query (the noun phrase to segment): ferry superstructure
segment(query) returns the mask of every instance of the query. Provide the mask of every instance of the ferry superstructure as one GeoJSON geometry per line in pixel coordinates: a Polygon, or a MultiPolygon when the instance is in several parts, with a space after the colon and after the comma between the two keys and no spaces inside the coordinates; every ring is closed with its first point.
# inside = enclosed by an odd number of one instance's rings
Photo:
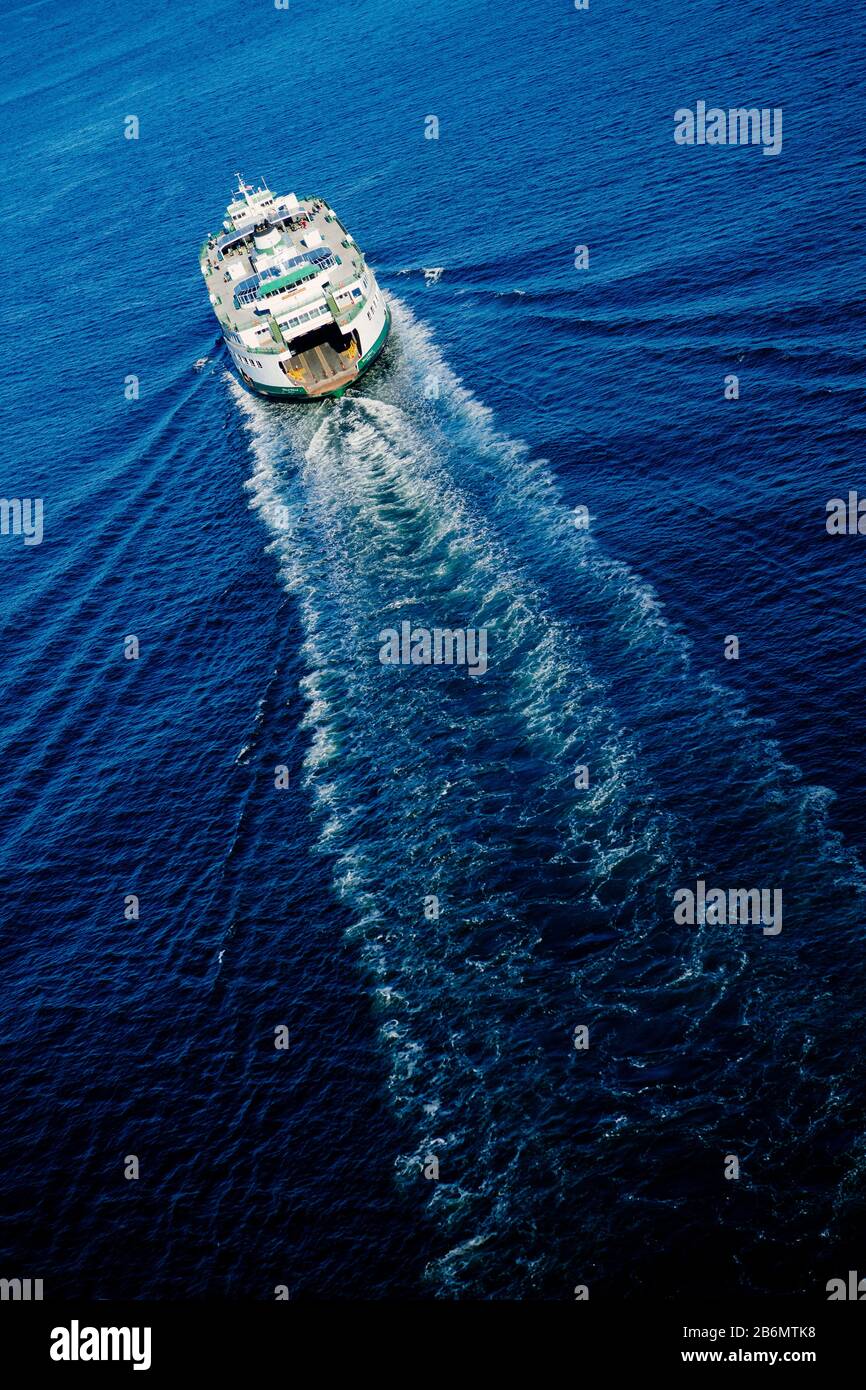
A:
{"type": "Polygon", "coordinates": [[[200,266],[212,305],[235,366],[248,388],[267,396],[303,400],[340,395],[370,367],[384,348],[390,328],[390,311],[365,256],[331,207],[321,197],[275,196],[267,186],[251,187],[239,175],[237,190],[227,209],[221,233],[207,237],[200,250],[200,266]]]}

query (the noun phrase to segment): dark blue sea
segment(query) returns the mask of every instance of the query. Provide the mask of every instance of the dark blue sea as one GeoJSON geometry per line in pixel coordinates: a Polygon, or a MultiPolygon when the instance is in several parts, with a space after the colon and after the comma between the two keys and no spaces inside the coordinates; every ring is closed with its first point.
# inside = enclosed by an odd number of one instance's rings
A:
{"type": "Polygon", "coordinates": [[[827,534],[826,502],[865,487],[863,64],[860,11],[841,0],[787,6],[759,0],[494,4],[473,0],[165,3],[9,3],[0,40],[4,248],[3,497],[44,499],[43,543],[1,536],[0,1275],[43,1278],[47,1296],[138,1299],[309,1298],[569,1299],[731,1294],[813,1293],[866,1258],[863,674],[866,670],[866,536],[827,534]],[[252,397],[232,375],[198,270],[198,245],[220,222],[238,171],[279,191],[326,197],[365,249],[392,306],[394,329],[382,361],[344,398],[301,407],[252,397]],[[487,628],[490,670],[382,665],[378,632],[401,623],[487,628]],[[677,146],[673,112],[696,104],[783,109],[784,148],[677,146]],[[674,893],[697,884],[782,890],[784,928],[674,922],[674,893]]]}

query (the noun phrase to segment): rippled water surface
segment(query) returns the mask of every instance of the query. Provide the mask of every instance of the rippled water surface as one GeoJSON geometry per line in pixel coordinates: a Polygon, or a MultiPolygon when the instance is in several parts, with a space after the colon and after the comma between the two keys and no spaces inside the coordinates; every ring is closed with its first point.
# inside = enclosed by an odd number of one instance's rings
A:
{"type": "Polygon", "coordinates": [[[0,99],[8,217],[38,263],[37,285],[6,297],[6,494],[45,497],[44,544],[4,537],[0,1024],[7,1061],[2,1103],[2,1264],[64,1295],[270,1298],[280,1282],[296,1296],[569,1298],[580,1281],[606,1296],[814,1290],[863,1259],[864,768],[858,749],[863,664],[863,538],[826,536],[825,501],[866,483],[862,474],[862,160],[848,118],[862,81],[853,15],[839,3],[806,14],[763,4],[519,10],[437,0],[419,16],[387,0],[256,11],[222,0],[183,10],[107,2],[95,16],[82,5],[15,5],[2,42],[12,77],[0,99]],[[306,408],[251,397],[230,374],[197,273],[196,247],[218,220],[236,169],[332,201],[374,263],[395,317],[388,353],[353,393],[306,408]],[[784,107],[784,152],[675,147],[672,111],[696,100],[784,107]],[[696,882],[782,889],[784,930],[675,924],[673,893],[696,882]],[[379,632],[402,623],[488,630],[489,671],[382,665],[379,632]],[[723,1181],[725,1154],[739,1155],[741,1181],[723,1181]],[[722,398],[728,372],[740,376],[740,401],[722,398]],[[575,245],[590,245],[590,270],[574,270],[575,245]],[[124,920],[126,894],[140,897],[140,921],[124,920]],[[140,140],[122,138],[127,114],[139,115],[140,140]],[[739,635],[740,661],[723,660],[727,635],[739,635]],[[439,114],[440,140],[423,140],[428,114],[439,114]],[[140,1158],[139,1182],[123,1180],[128,1154],[140,1158]],[[140,660],[122,659],[127,635],[139,637],[140,660]]]}

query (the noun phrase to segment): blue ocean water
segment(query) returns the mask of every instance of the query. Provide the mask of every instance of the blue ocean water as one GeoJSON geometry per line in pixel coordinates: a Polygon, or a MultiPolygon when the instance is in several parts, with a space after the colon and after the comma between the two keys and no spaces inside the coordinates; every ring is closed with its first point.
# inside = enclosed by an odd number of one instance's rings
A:
{"type": "Polygon", "coordinates": [[[863,537],[826,535],[826,500],[863,487],[863,154],[854,117],[865,88],[858,15],[840,0],[804,7],[751,3],[492,6],[475,0],[271,5],[205,0],[193,7],[72,0],[7,6],[1,111],[9,280],[5,297],[4,496],[44,498],[44,543],[2,536],[2,721],[0,1274],[40,1277],[57,1296],[269,1299],[281,1283],[296,1297],[569,1298],[579,1282],[601,1297],[814,1291],[863,1260],[864,966],[863,537]],[[332,201],[373,262],[395,316],[388,354],[353,394],[306,408],[250,397],[230,375],[197,269],[197,248],[224,208],[236,173],[332,201]],[[377,634],[391,619],[490,629],[489,673],[382,667],[377,634]],[[783,888],[784,931],[675,925],[672,894],[697,880],[783,888]],[[676,147],[672,112],[697,102],[784,109],[784,151],[676,147]],[[591,767],[589,792],[574,789],[575,765],[591,767]],[[729,1153],[741,1160],[740,1182],[721,1177],[729,1153]],[[723,659],[726,635],[740,636],[740,660],[723,659]],[[124,920],[126,895],[139,896],[140,920],[124,920]]]}

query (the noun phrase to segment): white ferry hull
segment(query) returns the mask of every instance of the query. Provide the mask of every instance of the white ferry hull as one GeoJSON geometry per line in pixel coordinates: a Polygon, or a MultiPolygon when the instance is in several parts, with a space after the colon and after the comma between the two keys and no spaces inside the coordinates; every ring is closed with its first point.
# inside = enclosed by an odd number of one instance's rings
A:
{"type": "Polygon", "coordinates": [[[239,178],[235,199],[227,208],[221,235],[210,235],[200,250],[200,268],[231,359],[247,388],[264,396],[302,400],[339,396],[362,377],[382,353],[390,331],[391,315],[375,276],[357,244],[331,207],[321,198],[275,197],[267,187],[252,189],[239,178]]]}
{"type": "Polygon", "coordinates": [[[286,369],[291,361],[291,353],[267,354],[252,358],[224,338],[235,366],[246,386],[260,395],[309,401],[342,396],[347,388],[360,380],[379,358],[386,344],[391,325],[391,313],[380,294],[381,303],[371,324],[371,331],[361,336],[362,351],[353,370],[347,371],[345,380],[326,381],[318,385],[291,384],[287,377],[286,369]],[[367,350],[362,350],[365,337],[369,342],[367,350]]]}

